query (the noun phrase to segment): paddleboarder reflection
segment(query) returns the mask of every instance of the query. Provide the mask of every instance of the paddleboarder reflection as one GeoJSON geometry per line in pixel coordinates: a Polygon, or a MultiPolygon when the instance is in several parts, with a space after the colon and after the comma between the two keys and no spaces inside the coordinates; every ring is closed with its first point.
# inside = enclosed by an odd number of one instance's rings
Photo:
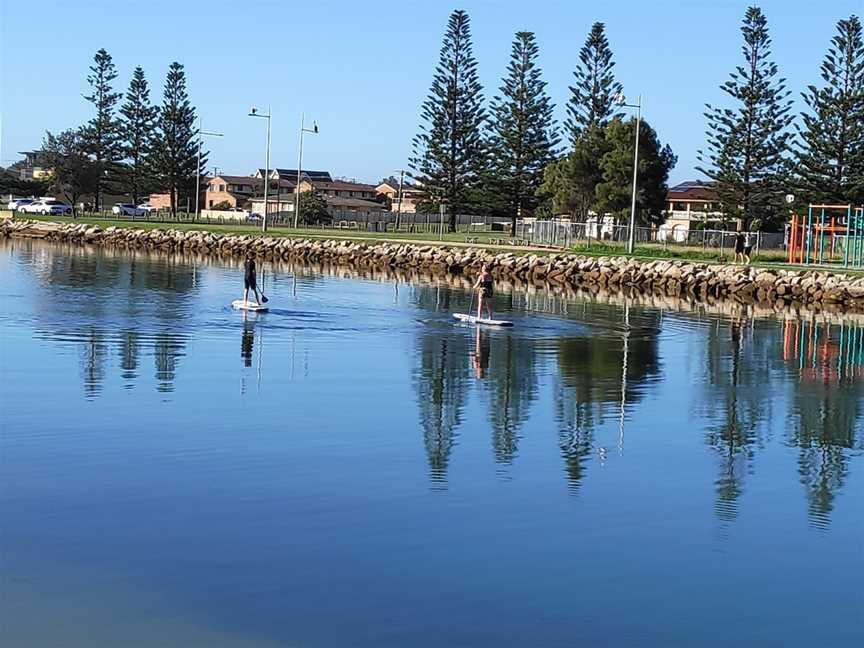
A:
{"type": "Polygon", "coordinates": [[[489,366],[490,347],[491,349],[489,335],[482,331],[478,325],[475,329],[475,340],[474,349],[472,353],[472,361],[476,379],[484,379],[489,366]]]}
{"type": "Polygon", "coordinates": [[[243,360],[244,366],[248,368],[252,366],[252,357],[254,346],[254,322],[248,320],[247,311],[243,311],[243,326],[241,338],[241,356],[243,360]]]}

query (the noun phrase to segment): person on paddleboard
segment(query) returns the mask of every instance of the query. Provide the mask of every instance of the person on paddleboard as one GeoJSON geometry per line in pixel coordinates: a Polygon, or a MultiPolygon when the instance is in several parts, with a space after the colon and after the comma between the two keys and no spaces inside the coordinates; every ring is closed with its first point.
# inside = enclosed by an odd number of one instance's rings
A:
{"type": "Polygon", "coordinates": [[[493,279],[487,265],[483,264],[474,286],[474,290],[478,291],[478,301],[477,318],[482,319],[482,310],[485,304],[488,315],[488,319],[492,320],[492,315],[491,298],[493,294],[493,279]]]}
{"type": "Polygon", "coordinates": [[[247,254],[244,264],[244,301],[248,303],[248,294],[250,289],[253,290],[256,302],[256,304],[260,306],[261,302],[258,291],[257,285],[256,266],[254,258],[251,254],[247,254]]]}

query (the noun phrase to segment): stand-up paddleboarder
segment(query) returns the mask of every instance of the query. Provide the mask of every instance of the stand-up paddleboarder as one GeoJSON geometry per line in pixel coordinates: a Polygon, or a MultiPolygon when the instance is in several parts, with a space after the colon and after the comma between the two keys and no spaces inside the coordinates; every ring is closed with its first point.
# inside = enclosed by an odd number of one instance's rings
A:
{"type": "Polygon", "coordinates": [[[251,288],[255,294],[256,304],[260,306],[261,302],[259,295],[257,286],[256,267],[255,260],[251,253],[248,253],[244,263],[244,302],[248,302],[248,293],[251,288]]]}
{"type": "Polygon", "coordinates": [[[493,279],[486,264],[483,264],[474,286],[474,290],[478,291],[478,301],[477,318],[482,320],[482,310],[485,304],[488,315],[488,319],[492,319],[493,314],[491,304],[491,298],[493,294],[493,279]]]}

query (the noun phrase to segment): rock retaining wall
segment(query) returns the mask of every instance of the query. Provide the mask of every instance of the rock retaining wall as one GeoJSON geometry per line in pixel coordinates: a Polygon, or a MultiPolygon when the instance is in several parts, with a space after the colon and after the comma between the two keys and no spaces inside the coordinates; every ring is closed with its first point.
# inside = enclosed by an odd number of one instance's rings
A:
{"type": "Polygon", "coordinates": [[[546,255],[499,253],[480,248],[386,242],[368,243],[345,240],[316,240],[281,237],[217,234],[204,231],[153,230],[8,220],[0,224],[0,236],[21,236],[76,243],[238,257],[251,253],[261,258],[341,265],[357,268],[379,267],[422,270],[430,273],[447,275],[474,274],[484,262],[498,280],[520,281],[541,285],[617,290],[688,298],[705,301],[726,299],[769,306],[805,305],[814,310],[864,311],[864,277],[814,269],[799,271],[700,263],[677,260],[642,261],[625,257],[594,257],[566,253],[546,255]]]}

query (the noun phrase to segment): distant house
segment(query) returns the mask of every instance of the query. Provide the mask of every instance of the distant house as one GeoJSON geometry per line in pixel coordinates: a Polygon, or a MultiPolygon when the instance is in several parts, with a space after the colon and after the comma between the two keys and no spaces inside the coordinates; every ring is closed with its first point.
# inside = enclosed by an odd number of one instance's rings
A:
{"type": "MultiPolygon", "coordinates": [[[[672,187],[667,191],[667,208],[665,212],[666,220],[660,227],[659,234],[680,241],[686,240],[689,231],[696,228],[697,224],[703,224],[706,229],[719,229],[723,227],[724,215],[715,189],[712,183],[699,181],[686,181],[672,187]]],[[[737,218],[730,221],[737,225],[737,218]]]]}
{"type": "Polygon", "coordinates": [[[300,183],[300,192],[310,191],[314,189],[319,195],[331,197],[353,198],[374,201],[378,196],[375,185],[343,180],[332,180],[330,181],[307,178],[300,183]]]}
{"type": "Polygon", "coordinates": [[[53,170],[44,166],[44,160],[45,154],[41,151],[23,151],[18,153],[24,156],[24,161],[15,164],[18,174],[18,179],[22,181],[33,180],[44,180],[48,178],[53,174],[53,170]]]}
{"type": "MultiPolygon", "coordinates": [[[[333,217],[339,219],[359,220],[372,217],[385,209],[381,203],[370,200],[353,197],[321,194],[326,202],[328,210],[333,217]]],[[[269,207],[268,214],[272,217],[288,219],[294,215],[296,195],[268,198],[269,207]]],[[[263,197],[256,197],[251,202],[251,211],[259,213],[264,213],[264,202],[263,197]]]]}
{"type": "MultiPolygon", "coordinates": [[[[247,176],[219,175],[207,181],[203,205],[208,210],[221,203],[227,203],[229,207],[234,208],[239,207],[244,209],[255,194],[263,195],[263,183],[261,177],[247,176]]],[[[273,197],[294,193],[295,183],[285,179],[271,179],[268,191],[273,197]]]]}
{"type": "MultiPolygon", "coordinates": [[[[310,180],[314,182],[332,182],[333,179],[330,173],[326,171],[301,170],[301,180],[310,180]]],[[[276,168],[269,171],[271,179],[276,179],[287,180],[296,183],[298,174],[297,169],[292,169],[276,168]]],[[[264,177],[265,170],[259,168],[253,176],[260,179],[264,177]]]]}
{"type": "MultiPolygon", "coordinates": [[[[417,205],[428,198],[422,188],[416,185],[403,180],[402,187],[401,213],[416,213],[417,209],[417,205]]],[[[387,198],[391,201],[392,211],[396,212],[399,201],[399,180],[389,179],[376,186],[375,190],[378,194],[387,198]]]]}

